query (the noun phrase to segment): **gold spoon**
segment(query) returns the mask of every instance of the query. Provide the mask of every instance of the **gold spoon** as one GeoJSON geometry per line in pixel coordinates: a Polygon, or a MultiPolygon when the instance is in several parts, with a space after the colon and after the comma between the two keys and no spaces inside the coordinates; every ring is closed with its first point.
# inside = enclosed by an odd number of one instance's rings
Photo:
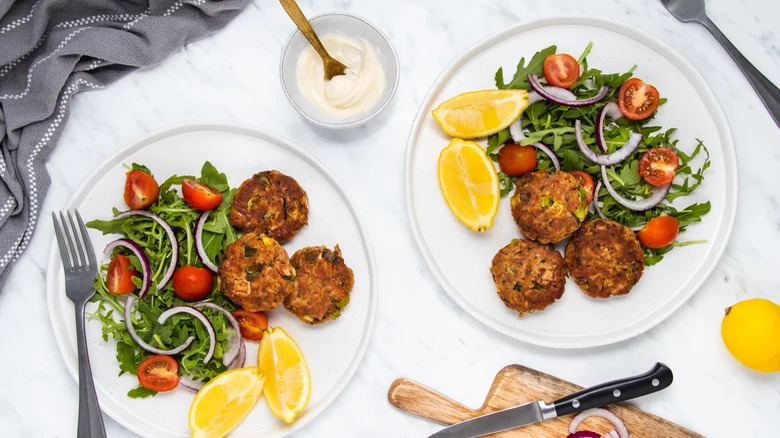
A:
{"type": "Polygon", "coordinates": [[[336,76],[345,74],[348,67],[328,54],[322,43],[316,34],[314,30],[300,9],[295,0],[279,0],[282,6],[295,24],[323,60],[324,66],[325,79],[330,80],[336,76]]]}

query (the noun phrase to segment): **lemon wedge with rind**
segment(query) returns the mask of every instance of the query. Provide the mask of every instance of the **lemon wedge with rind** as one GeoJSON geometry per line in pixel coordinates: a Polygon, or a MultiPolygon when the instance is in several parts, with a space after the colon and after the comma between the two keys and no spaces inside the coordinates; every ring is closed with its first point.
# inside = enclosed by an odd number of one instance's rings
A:
{"type": "Polygon", "coordinates": [[[265,382],[264,395],[269,408],[273,414],[287,423],[292,423],[299,412],[303,410],[308,402],[311,390],[311,381],[309,371],[302,352],[293,339],[281,327],[271,327],[264,335],[259,347],[258,360],[259,367],[267,377],[265,382]]]}
{"type": "Polygon", "coordinates": [[[441,151],[438,162],[438,176],[440,187],[446,202],[456,218],[473,230],[481,232],[491,228],[498,211],[500,193],[498,176],[493,163],[487,156],[484,149],[477,143],[456,138],[451,141],[448,146],[441,151]]]}
{"type": "Polygon", "coordinates": [[[528,93],[524,90],[506,89],[508,90],[481,90],[462,93],[440,104],[432,113],[433,117],[439,124],[445,133],[453,137],[468,139],[482,137],[498,132],[506,128],[521,115],[528,105],[528,93]]]}
{"type": "Polygon", "coordinates": [[[257,367],[248,367],[225,372],[213,379],[200,389],[193,400],[189,411],[188,422],[194,438],[216,438],[223,437],[239,425],[252,409],[262,394],[264,386],[264,375],[257,367]]]}

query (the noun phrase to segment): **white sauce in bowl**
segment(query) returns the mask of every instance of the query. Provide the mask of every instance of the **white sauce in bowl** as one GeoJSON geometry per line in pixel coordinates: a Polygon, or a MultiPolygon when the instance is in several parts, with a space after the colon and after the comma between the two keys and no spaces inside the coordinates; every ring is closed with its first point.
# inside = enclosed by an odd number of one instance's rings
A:
{"type": "Polygon", "coordinates": [[[378,103],[386,86],[386,80],[382,66],[378,59],[374,48],[364,40],[351,38],[336,34],[327,34],[319,37],[329,54],[347,66],[347,74],[336,76],[330,81],[325,80],[323,61],[311,46],[307,46],[298,59],[296,69],[297,83],[302,95],[316,107],[329,116],[345,118],[366,113],[378,103]]]}

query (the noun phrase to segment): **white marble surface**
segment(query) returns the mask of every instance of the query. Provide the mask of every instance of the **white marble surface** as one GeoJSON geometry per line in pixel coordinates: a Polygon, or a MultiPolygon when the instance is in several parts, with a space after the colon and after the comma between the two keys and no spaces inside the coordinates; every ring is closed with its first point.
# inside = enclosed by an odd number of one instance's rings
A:
{"type": "MultiPolygon", "coordinates": [[[[780,133],[734,63],[701,26],[674,21],[656,0],[527,1],[503,0],[300,1],[307,14],[343,10],[364,16],[386,32],[399,53],[402,71],[401,83],[395,101],[379,119],[356,131],[326,132],[307,124],[287,103],[279,86],[278,63],[281,47],[293,28],[277,2],[257,0],[221,33],[182,49],[158,66],[128,76],[106,89],[79,94],[74,100],[72,114],[48,166],[52,179],[42,218],[65,203],[85,174],[120,146],[149,131],[176,122],[198,119],[223,119],[250,123],[272,129],[304,146],[327,165],[349,189],[364,218],[374,244],[379,270],[380,305],[372,345],[350,386],[324,414],[302,429],[296,436],[423,437],[438,429],[436,425],[394,410],[385,399],[391,381],[402,376],[417,379],[469,405],[479,405],[495,373],[505,365],[517,362],[584,385],[646,370],[654,361],[663,361],[675,370],[675,384],[664,392],[636,402],[641,407],[711,437],[775,437],[780,429],[780,373],[765,375],[742,368],[727,353],[718,334],[723,308],[743,298],[764,296],[780,303],[780,172],[780,133]],[[489,330],[458,308],[437,285],[418,252],[407,221],[403,191],[403,158],[407,134],[416,109],[435,77],[455,55],[473,43],[516,21],[563,14],[595,15],[633,24],[663,39],[687,57],[704,76],[720,100],[733,130],[739,159],[740,209],[731,242],[718,268],[692,300],[661,325],[637,338],[614,346],[575,352],[535,348],[489,330]]],[[[76,436],[77,385],[65,370],[51,334],[44,298],[45,264],[53,235],[51,226],[44,221],[0,296],[0,436],[13,437],[76,436]]],[[[780,3],[773,0],[708,1],[710,16],[754,64],[776,83],[780,83],[780,3]]],[[[134,435],[107,418],[108,436],[126,437],[134,435]]]]}

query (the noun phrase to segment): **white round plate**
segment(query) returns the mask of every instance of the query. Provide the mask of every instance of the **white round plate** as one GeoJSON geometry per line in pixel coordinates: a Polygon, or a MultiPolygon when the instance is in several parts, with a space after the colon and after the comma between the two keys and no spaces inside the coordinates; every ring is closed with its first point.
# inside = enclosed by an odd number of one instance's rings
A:
{"type": "MultiPolygon", "coordinates": [[[[199,174],[204,161],[209,161],[228,176],[229,183],[233,188],[258,171],[276,169],[295,178],[308,193],[310,209],[309,224],[284,246],[290,255],[300,248],[312,245],[340,246],[346,262],[354,270],[355,282],[350,304],[339,319],[319,326],[307,326],[281,307],[269,312],[269,325],[283,327],[298,343],[307,359],[312,379],[312,393],[308,405],[293,424],[288,425],[272,415],[262,398],[245,420],[231,433],[231,437],[282,437],[303,426],[325,409],[347,385],[365,353],[373,327],[377,299],[374,261],[367,235],[355,207],[343,188],[328,170],[307,152],[285,139],[260,129],[230,123],[205,123],[179,125],[151,133],[127,145],[105,161],[82,183],[65,208],[78,208],[84,220],[110,218],[112,207],[125,209],[122,199],[125,169],[122,164],[145,163],[160,180],[174,174],[199,174]]],[[[194,393],[182,388],[147,399],[130,399],[125,393],[137,386],[137,379],[129,374],[119,376],[114,341],[104,342],[101,336],[101,323],[87,319],[87,337],[91,365],[102,410],[131,431],[147,437],[189,437],[187,415],[194,393]]],[[[47,300],[50,319],[59,349],[69,371],[75,378],[77,374],[77,356],[73,304],[65,297],[64,276],[58,251],[53,243],[49,259],[47,283],[47,300]]],[[[104,236],[94,230],[89,230],[97,255],[116,235],[104,236]]],[[[257,342],[247,342],[247,366],[256,365],[257,342]]],[[[87,311],[93,311],[96,305],[88,304],[87,311]]]]}
{"type": "Polygon", "coordinates": [[[732,137],[724,114],[713,94],[691,64],[666,44],[636,28],[596,18],[559,17],[519,24],[475,45],[457,58],[436,81],[420,108],[408,139],[406,159],[406,196],[408,212],[416,240],[426,261],[441,285],[460,306],[478,320],[503,333],[532,344],[556,348],[581,348],[610,344],[633,337],[653,327],[674,312],[701,286],[723,253],[734,222],[737,202],[737,171],[732,137]],[[438,153],[451,141],[429,114],[443,101],[465,91],[495,88],[494,74],[500,66],[509,81],[521,56],[528,60],[536,51],[555,44],[559,51],[578,57],[590,40],[595,44],[588,58],[589,65],[605,72],[624,72],[637,64],[635,75],[653,84],[670,101],[661,108],[654,124],[678,128],[679,146],[690,153],[696,144],[695,138],[701,138],[710,150],[712,165],[706,172],[704,183],[693,196],[677,199],[677,207],[710,200],[713,208],[702,222],[689,227],[682,240],[706,239],[707,243],[676,249],[657,265],[646,269],[642,279],[628,296],[599,300],[586,297],[572,281],[568,280],[563,298],[545,310],[519,318],[498,299],[489,270],[492,258],[499,249],[521,234],[512,219],[508,200],[503,198],[493,228],[482,235],[469,230],[452,215],[441,194],[437,178],[438,153]]]}

